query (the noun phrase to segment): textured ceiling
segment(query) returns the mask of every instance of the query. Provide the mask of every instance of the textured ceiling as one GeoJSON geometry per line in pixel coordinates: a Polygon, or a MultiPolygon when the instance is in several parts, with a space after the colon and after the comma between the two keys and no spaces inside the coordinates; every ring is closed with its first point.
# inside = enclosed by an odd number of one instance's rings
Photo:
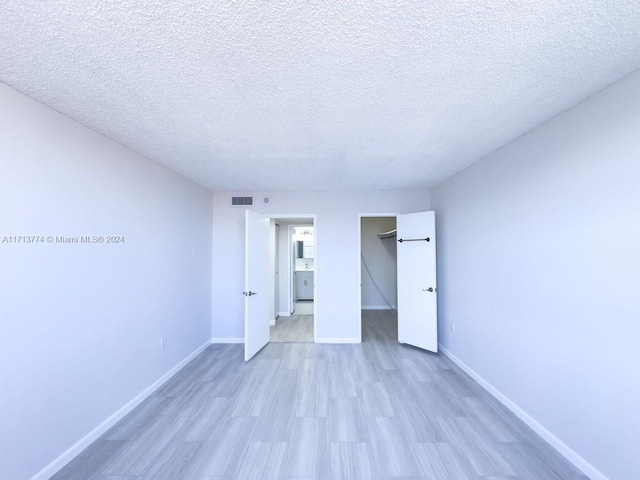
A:
{"type": "Polygon", "coordinates": [[[640,2],[636,0],[515,0],[506,2],[471,0],[330,1],[322,2],[287,0],[279,2],[187,0],[99,0],[2,1],[0,7],[0,80],[84,124],[216,191],[247,191],[375,189],[426,189],[634,70],[640,67],[640,2]]]}

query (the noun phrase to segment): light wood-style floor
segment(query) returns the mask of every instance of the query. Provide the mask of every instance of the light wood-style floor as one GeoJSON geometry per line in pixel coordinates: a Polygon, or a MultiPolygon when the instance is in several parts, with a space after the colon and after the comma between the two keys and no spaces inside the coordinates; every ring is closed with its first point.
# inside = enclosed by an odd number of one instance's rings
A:
{"type": "Polygon", "coordinates": [[[314,341],[313,314],[313,302],[296,302],[294,312],[291,316],[287,317],[281,316],[277,318],[276,325],[270,326],[270,342],[296,342],[311,343],[314,341]]]}
{"type": "Polygon", "coordinates": [[[309,300],[303,300],[301,301],[297,301],[294,306],[294,314],[301,315],[314,315],[314,302],[309,300]]]}
{"type": "Polygon", "coordinates": [[[469,479],[586,479],[578,471],[445,357],[398,344],[394,311],[363,311],[363,343],[359,345],[333,345],[306,343],[270,343],[251,362],[244,363],[242,345],[213,345],[55,476],[55,480],[271,479],[372,479],[395,478],[464,480],[469,479]]]}

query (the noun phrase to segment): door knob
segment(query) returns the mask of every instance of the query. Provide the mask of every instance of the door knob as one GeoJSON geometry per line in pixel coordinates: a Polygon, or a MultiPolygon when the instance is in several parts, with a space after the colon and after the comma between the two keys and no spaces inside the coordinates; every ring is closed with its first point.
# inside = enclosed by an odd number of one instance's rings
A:
{"type": "Polygon", "coordinates": [[[431,287],[430,287],[426,289],[422,289],[422,291],[434,292],[434,289],[431,287]]]}
{"type": "Polygon", "coordinates": [[[252,296],[257,294],[257,292],[254,292],[251,291],[247,292],[243,292],[243,295],[246,296],[252,296]]]}

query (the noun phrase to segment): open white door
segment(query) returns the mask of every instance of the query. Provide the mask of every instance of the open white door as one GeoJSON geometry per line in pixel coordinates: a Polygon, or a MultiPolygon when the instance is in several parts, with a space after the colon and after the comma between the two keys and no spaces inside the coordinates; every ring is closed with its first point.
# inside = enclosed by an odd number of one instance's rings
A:
{"type": "Polygon", "coordinates": [[[270,310],[270,297],[273,293],[270,289],[270,273],[269,262],[270,248],[269,235],[270,231],[268,218],[250,211],[246,211],[245,224],[245,289],[243,293],[245,297],[245,347],[244,358],[246,362],[268,343],[270,332],[270,321],[272,314],[270,310]]]}
{"type": "Polygon", "coordinates": [[[398,341],[434,352],[438,352],[437,325],[436,259],[435,212],[431,211],[397,216],[397,274],[398,296],[398,341]]]}

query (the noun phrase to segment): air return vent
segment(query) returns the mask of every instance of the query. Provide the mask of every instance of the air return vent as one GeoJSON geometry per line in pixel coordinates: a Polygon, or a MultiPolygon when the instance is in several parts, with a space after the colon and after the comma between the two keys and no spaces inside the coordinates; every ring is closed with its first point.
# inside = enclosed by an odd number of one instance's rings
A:
{"type": "Polygon", "coordinates": [[[252,196],[235,196],[231,197],[231,202],[232,206],[253,206],[254,204],[254,197],[252,196]]]}

